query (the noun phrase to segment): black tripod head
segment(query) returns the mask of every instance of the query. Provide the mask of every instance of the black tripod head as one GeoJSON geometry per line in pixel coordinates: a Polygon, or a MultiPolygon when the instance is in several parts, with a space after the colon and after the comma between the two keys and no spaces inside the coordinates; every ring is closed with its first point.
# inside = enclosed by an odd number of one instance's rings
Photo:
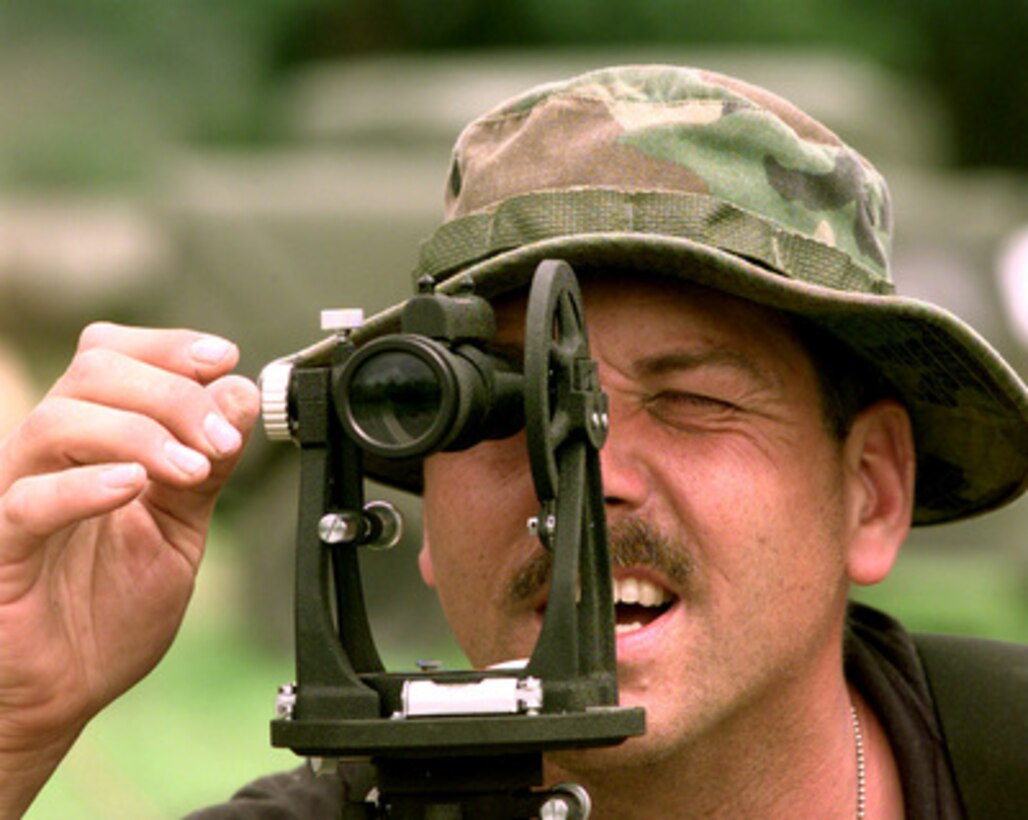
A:
{"type": "Polygon", "coordinates": [[[299,445],[301,478],[296,549],[296,683],[281,692],[277,719],[272,724],[272,743],[315,758],[369,758],[378,771],[378,798],[372,802],[357,794],[347,810],[354,817],[429,818],[588,816],[588,797],[576,786],[541,792],[543,751],[614,744],[645,731],[642,709],[618,707],[612,592],[598,455],[607,431],[606,403],[589,350],[580,293],[571,267],[552,259],[538,265],[528,297],[523,371],[489,350],[496,323],[489,303],[473,294],[444,295],[426,281],[403,309],[400,333],[383,336],[357,349],[344,334],[268,366],[261,378],[266,394],[265,426],[299,445]],[[540,509],[529,525],[553,558],[549,597],[537,645],[523,667],[472,671],[396,673],[384,670],[369,626],[360,579],[360,552],[398,537],[398,523],[384,502],[364,503],[363,455],[402,460],[469,447],[485,439],[509,436],[525,426],[531,469],[540,509]]]}

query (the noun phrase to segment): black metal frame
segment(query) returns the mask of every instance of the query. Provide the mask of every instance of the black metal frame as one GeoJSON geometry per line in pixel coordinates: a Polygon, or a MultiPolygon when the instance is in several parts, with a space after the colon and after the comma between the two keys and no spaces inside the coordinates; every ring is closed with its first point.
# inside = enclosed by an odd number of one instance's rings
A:
{"type": "Polygon", "coordinates": [[[524,389],[530,460],[540,507],[538,536],[553,556],[551,587],[541,633],[526,667],[518,670],[396,673],[386,671],[375,646],[363,599],[359,554],[374,528],[365,520],[362,451],[340,425],[335,386],[355,348],[340,339],[328,363],[295,366],[290,387],[290,425],[299,448],[301,477],[296,546],[296,701],[271,725],[272,743],[306,756],[327,758],[370,757],[379,770],[379,802],[372,806],[359,794],[345,816],[422,818],[431,806],[450,806],[454,817],[533,817],[549,793],[532,790],[540,785],[543,750],[616,744],[645,730],[642,709],[618,707],[611,582],[598,454],[606,433],[606,398],[600,391],[595,362],[590,359],[579,290],[571,268],[561,261],[542,262],[533,279],[526,324],[524,389]],[[510,676],[542,681],[543,706],[529,713],[399,718],[404,684],[410,680],[463,683],[510,676]],[[363,523],[337,543],[327,543],[320,528],[327,514],[363,523]]]}

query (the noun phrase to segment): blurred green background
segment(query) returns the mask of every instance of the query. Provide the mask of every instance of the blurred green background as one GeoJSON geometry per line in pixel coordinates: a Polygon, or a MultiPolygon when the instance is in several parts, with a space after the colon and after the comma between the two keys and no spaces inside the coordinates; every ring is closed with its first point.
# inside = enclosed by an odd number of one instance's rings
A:
{"type": "MultiPolygon", "coordinates": [[[[227,335],[242,344],[242,371],[255,376],[264,362],[319,338],[318,309],[358,305],[371,312],[407,295],[417,241],[435,226],[450,146],[464,121],[531,84],[611,63],[662,61],[701,65],[749,78],[791,98],[861,148],[891,179],[896,207],[895,276],[902,290],[948,306],[980,329],[1023,375],[1028,357],[1027,271],[1012,264],[1014,241],[1028,229],[1028,4],[997,0],[649,0],[639,3],[610,0],[169,0],[4,0],[0,19],[0,435],[11,427],[67,361],[81,325],[95,318],[199,327],[227,335]]],[[[276,686],[292,678],[289,605],[296,466],[291,448],[256,442],[223,503],[197,594],[179,640],[159,670],[95,721],[29,813],[30,818],[165,818],[223,798],[246,779],[295,764],[290,753],[269,748],[267,736],[276,686]]],[[[916,533],[891,580],[859,596],[889,608],[915,627],[1028,641],[1028,504],[978,520],[916,533]]],[[[460,662],[432,600],[415,579],[417,505],[394,496],[416,523],[402,547],[368,567],[376,636],[394,667],[428,657],[460,662]]]]}

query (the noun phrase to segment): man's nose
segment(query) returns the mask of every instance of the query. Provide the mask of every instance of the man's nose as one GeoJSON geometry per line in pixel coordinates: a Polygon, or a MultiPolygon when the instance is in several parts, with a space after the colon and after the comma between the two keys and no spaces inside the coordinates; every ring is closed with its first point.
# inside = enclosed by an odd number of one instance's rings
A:
{"type": "Polygon", "coordinates": [[[600,458],[605,504],[608,510],[623,509],[629,510],[641,507],[647,497],[650,481],[644,454],[644,441],[640,436],[640,431],[633,431],[631,418],[611,401],[610,412],[610,428],[604,445],[600,451],[600,458]]]}

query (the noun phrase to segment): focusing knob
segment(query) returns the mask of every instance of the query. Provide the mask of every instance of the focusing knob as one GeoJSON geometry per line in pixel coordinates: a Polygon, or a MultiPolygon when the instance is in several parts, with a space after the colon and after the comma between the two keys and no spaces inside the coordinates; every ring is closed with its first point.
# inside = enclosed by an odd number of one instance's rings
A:
{"type": "Polygon", "coordinates": [[[289,389],[293,367],[291,363],[284,361],[274,361],[265,366],[260,375],[261,406],[264,429],[268,439],[275,441],[287,441],[293,437],[289,418],[288,403],[289,389]]]}

